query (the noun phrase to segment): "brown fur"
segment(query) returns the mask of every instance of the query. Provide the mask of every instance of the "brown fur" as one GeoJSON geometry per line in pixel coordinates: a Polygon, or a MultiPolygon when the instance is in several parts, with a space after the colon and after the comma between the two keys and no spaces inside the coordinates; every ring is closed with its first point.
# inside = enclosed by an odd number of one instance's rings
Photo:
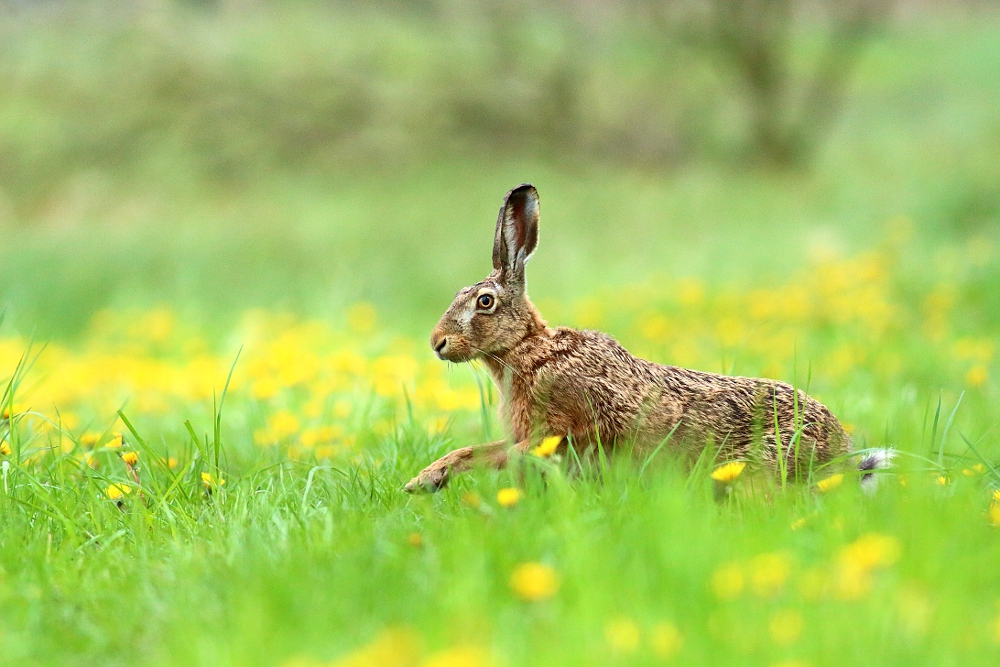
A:
{"type": "MultiPolygon", "coordinates": [[[[586,450],[599,441],[610,449],[623,442],[631,442],[641,451],[650,451],[671,434],[670,444],[691,455],[713,441],[723,459],[753,459],[755,454],[773,467],[778,463],[777,429],[789,475],[812,459],[821,463],[851,451],[850,439],[828,408],[785,383],[764,379],[727,376],[656,364],[633,356],[611,337],[601,332],[548,327],[526,295],[524,266],[538,242],[538,197],[532,185],[522,185],[508,193],[499,214],[493,254],[494,270],[484,281],[461,290],[432,333],[431,344],[441,359],[454,362],[483,359],[501,393],[501,414],[514,450],[523,452],[545,435],[571,435],[575,447],[586,450]],[[794,437],[800,431],[796,461],[794,437]]],[[[479,462],[499,469],[508,461],[507,440],[453,451],[426,468],[406,485],[406,491],[435,490],[447,483],[450,474],[468,469],[479,462]]]]}

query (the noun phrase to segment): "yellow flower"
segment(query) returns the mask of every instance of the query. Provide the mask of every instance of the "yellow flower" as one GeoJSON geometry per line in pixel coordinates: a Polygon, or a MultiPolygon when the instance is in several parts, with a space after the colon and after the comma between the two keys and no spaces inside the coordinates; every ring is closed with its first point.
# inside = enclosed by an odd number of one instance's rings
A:
{"type": "Polygon", "coordinates": [[[987,512],[987,516],[991,524],[996,527],[1000,527],[1000,501],[994,501],[990,506],[987,512]]]}
{"type": "Polygon", "coordinates": [[[121,483],[116,483],[107,487],[106,494],[110,500],[117,500],[131,493],[132,489],[129,485],[121,483]]]}
{"type": "Polygon", "coordinates": [[[100,439],[99,435],[95,433],[85,433],[79,437],[79,445],[87,449],[91,449],[97,445],[100,439]]]}
{"type": "Polygon", "coordinates": [[[769,625],[770,634],[775,643],[781,645],[787,645],[792,643],[797,640],[801,633],[803,626],[803,621],[799,612],[794,610],[783,610],[776,613],[771,619],[769,625]]]}
{"type": "Polygon", "coordinates": [[[457,646],[433,654],[420,662],[419,667],[490,667],[494,664],[487,651],[480,647],[474,646],[457,646]]]}
{"type": "Polygon", "coordinates": [[[782,590],[789,575],[791,567],[790,561],[787,555],[782,553],[766,553],[756,556],[751,562],[751,583],[754,593],[761,597],[772,597],[782,590]]]}
{"type": "Polygon", "coordinates": [[[21,414],[22,414],[28,410],[21,404],[15,403],[12,410],[9,404],[4,403],[2,408],[0,408],[0,420],[5,421],[9,420],[12,414],[16,417],[21,414]]]}
{"type": "Polygon", "coordinates": [[[806,524],[806,518],[799,518],[792,522],[790,525],[791,530],[796,531],[802,529],[806,524]]]}
{"type": "Polygon", "coordinates": [[[736,598],[743,591],[744,585],[744,577],[742,569],[737,563],[728,563],[719,567],[712,575],[710,582],[710,586],[717,597],[722,600],[728,600],[736,598]]]}
{"type": "Polygon", "coordinates": [[[210,472],[201,472],[201,480],[207,489],[211,489],[216,487],[220,487],[226,484],[226,480],[224,478],[216,479],[210,472]]]}
{"type": "Polygon", "coordinates": [[[902,548],[899,540],[894,537],[871,533],[862,536],[844,548],[841,553],[841,560],[849,562],[865,568],[871,568],[891,565],[899,560],[902,548]]]}
{"type": "Polygon", "coordinates": [[[0,440],[0,455],[7,456],[11,454],[12,450],[9,444],[6,440],[0,440]]]}
{"type": "Polygon", "coordinates": [[[711,478],[716,481],[726,484],[734,482],[744,470],[746,463],[741,461],[732,461],[724,464],[716,468],[711,474],[711,478]]]}
{"type": "Polygon", "coordinates": [[[1000,503],[1000,489],[995,489],[992,496],[993,502],[1000,503]]]}
{"type": "Polygon", "coordinates": [[[497,494],[497,501],[502,507],[509,508],[516,506],[522,496],[521,490],[513,487],[509,487],[500,490],[497,494]]]}
{"type": "Polygon", "coordinates": [[[178,459],[174,457],[168,457],[167,462],[168,468],[173,469],[177,467],[178,463],[178,459]]]}
{"type": "Polygon", "coordinates": [[[968,468],[963,469],[962,473],[966,476],[974,476],[978,474],[982,474],[985,470],[983,465],[980,463],[978,463],[973,465],[968,468]]]}
{"type": "Polygon", "coordinates": [[[606,640],[614,650],[623,653],[633,653],[639,646],[641,635],[638,625],[632,620],[626,617],[621,617],[606,624],[604,632],[606,640]]]}
{"type": "Polygon", "coordinates": [[[946,476],[942,475],[936,478],[935,481],[938,485],[945,486],[949,483],[950,479],[946,476]]]}
{"type": "Polygon", "coordinates": [[[979,387],[985,384],[988,378],[988,372],[986,367],[980,363],[971,367],[965,376],[965,380],[968,385],[975,387],[979,387]]]}
{"type": "Polygon", "coordinates": [[[554,569],[548,565],[536,562],[527,562],[518,566],[511,575],[509,583],[513,591],[522,599],[528,601],[537,601],[550,598],[556,594],[560,586],[560,578],[554,569]]]}
{"type": "Polygon", "coordinates": [[[555,453],[556,449],[563,439],[563,436],[550,436],[543,439],[539,445],[533,449],[533,454],[542,458],[546,458],[555,453]]]}
{"type": "Polygon", "coordinates": [[[897,562],[900,557],[902,549],[900,542],[894,537],[870,533],[862,536],[842,549],[838,561],[836,583],[838,596],[844,599],[857,599],[867,594],[872,587],[872,573],[876,568],[889,566],[897,562]]]}
{"type": "Polygon", "coordinates": [[[840,486],[845,475],[838,473],[819,481],[817,485],[818,490],[823,493],[826,493],[840,486]]]}
{"type": "Polygon", "coordinates": [[[138,453],[134,451],[130,451],[122,454],[122,459],[127,465],[132,466],[136,465],[138,461],[138,453]]]}
{"type": "Polygon", "coordinates": [[[115,433],[109,441],[105,444],[105,448],[113,449],[122,447],[124,441],[122,433],[115,433]]]}
{"type": "Polygon", "coordinates": [[[327,667],[411,667],[418,664],[420,649],[420,638],[411,630],[407,628],[391,628],[384,631],[369,643],[334,661],[321,663],[327,667]]]}
{"type": "Polygon", "coordinates": [[[668,659],[674,656],[681,648],[683,644],[683,636],[674,624],[669,622],[662,622],[655,625],[651,631],[649,640],[653,651],[656,656],[662,659],[668,659]]]}

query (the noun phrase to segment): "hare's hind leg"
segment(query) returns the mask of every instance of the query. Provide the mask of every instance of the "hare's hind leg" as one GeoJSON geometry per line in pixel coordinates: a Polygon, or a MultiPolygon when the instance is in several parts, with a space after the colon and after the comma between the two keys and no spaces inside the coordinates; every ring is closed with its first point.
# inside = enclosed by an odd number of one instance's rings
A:
{"type": "Polygon", "coordinates": [[[409,493],[425,491],[434,492],[444,487],[448,482],[452,474],[468,471],[478,464],[500,470],[508,464],[508,449],[514,449],[524,453],[530,445],[530,441],[525,440],[511,447],[506,441],[502,440],[484,444],[456,449],[425,468],[420,474],[405,485],[404,490],[409,493]]]}

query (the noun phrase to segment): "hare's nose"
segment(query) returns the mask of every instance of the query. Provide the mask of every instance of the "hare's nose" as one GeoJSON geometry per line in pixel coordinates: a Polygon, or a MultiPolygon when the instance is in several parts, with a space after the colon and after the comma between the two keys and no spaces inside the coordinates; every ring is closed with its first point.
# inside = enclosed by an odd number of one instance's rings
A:
{"type": "Polygon", "coordinates": [[[448,337],[442,333],[436,331],[432,334],[430,342],[433,350],[440,355],[446,348],[448,344],[448,337]]]}

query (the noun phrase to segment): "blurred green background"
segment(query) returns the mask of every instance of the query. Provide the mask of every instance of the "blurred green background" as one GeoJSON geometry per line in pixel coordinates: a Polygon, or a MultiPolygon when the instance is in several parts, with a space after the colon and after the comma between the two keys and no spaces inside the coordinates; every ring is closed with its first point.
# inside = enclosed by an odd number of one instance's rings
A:
{"type": "MultiPolygon", "coordinates": [[[[1000,217],[1000,14],[990,2],[639,0],[611,4],[564,0],[300,2],[145,0],[141,2],[0,2],[0,301],[15,329],[72,338],[100,307],[169,305],[204,323],[224,324],[245,308],[261,306],[337,319],[347,303],[370,300],[394,330],[425,333],[456,289],[488,271],[495,212],[505,190],[525,180],[537,184],[543,201],[542,244],[530,271],[532,295],[558,304],[662,275],[763,286],[779,280],[816,253],[852,254],[881,242],[894,218],[911,220],[922,243],[901,265],[919,283],[935,279],[927,269],[962,261],[969,240],[994,242],[1000,217]]],[[[995,264],[973,286],[991,324],[1000,316],[995,264]]]]}
{"type": "Polygon", "coordinates": [[[662,664],[644,648],[618,653],[611,629],[674,621],[687,641],[677,665],[996,664],[1000,648],[997,434],[1000,406],[1000,9],[994,0],[484,0],[289,1],[237,0],[0,0],[0,371],[14,376],[0,499],[0,665],[302,665],[340,655],[351,666],[384,628],[412,627],[436,650],[470,643],[493,651],[501,664],[662,664]],[[500,432],[475,385],[475,370],[440,365],[423,342],[456,290],[488,273],[496,212],[505,191],[526,180],[538,186],[542,201],[541,244],[529,268],[530,292],[552,323],[606,328],[636,353],[661,362],[794,381],[828,404],[862,446],[897,446],[900,468],[871,503],[848,478],[836,493],[819,494],[812,479],[779,491],[773,480],[745,474],[739,491],[719,505],[706,469],[680,470],[664,455],[645,476],[626,458],[572,482],[482,471],[462,477],[434,497],[407,497],[400,487],[422,467],[447,451],[500,432]],[[863,536],[875,532],[896,547],[866,598],[846,600],[816,590],[815,573],[834,575],[863,536]],[[789,559],[787,592],[720,600],[707,585],[728,562],[751,572],[768,553],[789,559]],[[562,593],[532,607],[510,592],[509,577],[519,562],[550,563],[563,578],[562,593]],[[773,623],[791,610],[806,620],[799,643],[779,641],[773,623]],[[224,421],[217,421],[215,400],[242,345],[224,421]],[[31,334],[52,344],[27,373],[19,364],[31,334]],[[510,512],[495,503],[500,487],[523,484],[527,495],[510,512]],[[279,312],[244,318],[252,307],[279,312]]]}

